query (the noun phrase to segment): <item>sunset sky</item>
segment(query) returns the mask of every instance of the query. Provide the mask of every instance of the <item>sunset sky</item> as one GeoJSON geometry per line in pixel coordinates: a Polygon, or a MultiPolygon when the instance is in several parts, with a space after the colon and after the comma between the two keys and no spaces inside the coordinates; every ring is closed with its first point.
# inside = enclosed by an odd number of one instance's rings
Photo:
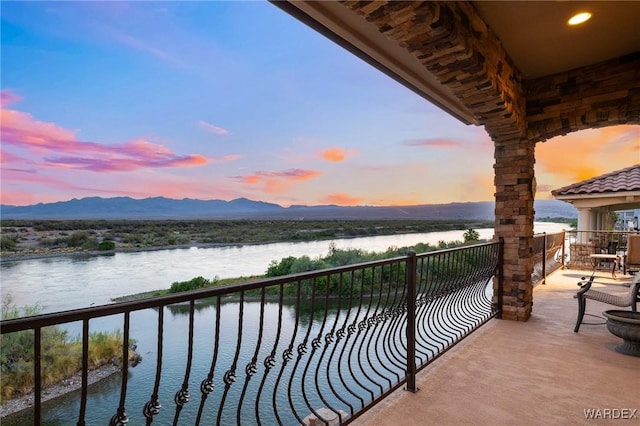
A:
{"type": "MultiPolygon", "coordinates": [[[[483,128],[463,124],[267,2],[1,2],[1,204],[22,205],[60,201],[91,196],[167,197],[229,200],[240,197],[282,204],[403,205],[493,200],[493,145],[483,128]]],[[[536,151],[537,199],[550,199],[550,190],[640,162],[640,126],[616,126],[597,131],[584,131],[538,144],[536,151]]]]}

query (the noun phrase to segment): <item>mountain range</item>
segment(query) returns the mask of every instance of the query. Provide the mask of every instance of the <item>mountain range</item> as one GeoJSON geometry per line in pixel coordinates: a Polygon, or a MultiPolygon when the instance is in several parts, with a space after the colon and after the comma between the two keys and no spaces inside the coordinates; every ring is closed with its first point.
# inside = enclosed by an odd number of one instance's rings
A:
{"type": "MultiPolygon", "coordinates": [[[[395,219],[456,220],[494,220],[494,202],[473,202],[403,206],[351,206],[323,205],[309,206],[295,205],[284,207],[277,204],[240,198],[229,201],[220,200],[176,199],[161,197],[138,199],[127,197],[104,198],[100,197],[88,197],[66,201],[22,206],[0,205],[0,219],[7,219],[161,219],[265,219],[273,220],[282,219],[293,220],[368,219],[374,220],[395,219]]],[[[537,200],[534,205],[536,219],[549,218],[577,218],[577,210],[570,204],[557,200],[537,200]]]]}

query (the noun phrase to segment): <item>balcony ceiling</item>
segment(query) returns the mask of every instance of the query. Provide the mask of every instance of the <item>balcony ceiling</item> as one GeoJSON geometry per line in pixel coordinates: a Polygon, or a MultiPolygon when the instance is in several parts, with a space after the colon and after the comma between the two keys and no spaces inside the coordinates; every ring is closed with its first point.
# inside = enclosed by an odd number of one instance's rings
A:
{"type": "Polygon", "coordinates": [[[598,1],[594,2],[574,1],[474,1],[473,5],[487,25],[494,31],[502,42],[503,46],[525,79],[539,78],[623,56],[640,51],[640,2],[630,1],[598,1]],[[591,11],[592,19],[582,25],[571,27],[566,23],[568,18],[581,11],[591,11]]]}
{"type": "MultiPolygon", "coordinates": [[[[638,123],[640,103],[640,1],[481,1],[463,2],[275,1],[274,4],[355,54],[467,124],[486,125],[509,115],[513,129],[535,141],[577,130],[615,124],[638,123]],[[611,63],[605,69],[625,66],[622,70],[612,72],[628,76],[605,89],[601,83],[592,83],[589,87],[598,86],[597,96],[627,91],[616,99],[608,98],[609,106],[605,116],[610,117],[612,104],[616,103],[627,115],[623,117],[616,111],[616,120],[599,124],[593,121],[585,125],[586,112],[581,116],[569,117],[569,124],[552,124],[553,118],[546,110],[542,116],[540,109],[529,111],[529,95],[544,86],[547,91],[549,78],[564,81],[594,72],[594,64],[611,63]],[[469,75],[477,80],[477,68],[482,67],[487,84],[494,90],[486,99],[489,105],[506,104],[496,117],[492,117],[488,107],[475,108],[483,92],[463,92],[459,87],[469,75]],[[593,17],[581,26],[569,27],[566,20],[579,11],[590,11],[593,17]],[[507,64],[508,77],[504,77],[503,64],[507,64]],[[447,32],[440,43],[438,38],[443,31],[447,32]],[[478,60],[469,66],[469,58],[478,60]],[[458,72],[453,83],[452,71],[458,72]],[[497,93],[499,99],[488,99],[497,93]],[[564,73],[564,78],[551,77],[564,73]],[[461,62],[454,68],[451,62],[461,62]]],[[[535,106],[571,102],[575,110],[575,99],[552,100],[538,93],[535,97],[535,106]]],[[[583,87],[576,87],[574,91],[583,91],[583,87]]],[[[503,130],[495,130],[493,137],[503,130]]],[[[500,123],[495,129],[504,129],[500,123]]]]}

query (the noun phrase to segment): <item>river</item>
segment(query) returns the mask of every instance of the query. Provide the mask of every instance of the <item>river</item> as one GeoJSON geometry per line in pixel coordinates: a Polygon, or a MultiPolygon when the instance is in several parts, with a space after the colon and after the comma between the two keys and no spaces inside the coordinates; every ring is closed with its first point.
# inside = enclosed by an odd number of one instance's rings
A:
{"type": "MultiPolygon", "coordinates": [[[[338,249],[358,248],[374,252],[384,251],[390,247],[411,246],[421,242],[436,245],[440,241],[462,241],[464,231],[437,232],[366,237],[317,241],[246,245],[200,248],[196,247],[135,252],[125,252],[103,255],[77,255],[37,259],[3,261],[0,270],[0,280],[2,284],[2,296],[11,295],[15,306],[38,305],[41,313],[47,313],[111,303],[113,298],[131,294],[168,288],[174,281],[186,281],[200,275],[210,280],[215,277],[230,278],[265,274],[270,262],[290,256],[300,257],[306,255],[313,259],[327,254],[332,240],[338,249]]],[[[546,233],[560,232],[569,225],[558,223],[536,222],[534,228],[536,233],[546,233]]],[[[493,228],[477,229],[482,239],[490,239],[493,235],[493,228]]]]}

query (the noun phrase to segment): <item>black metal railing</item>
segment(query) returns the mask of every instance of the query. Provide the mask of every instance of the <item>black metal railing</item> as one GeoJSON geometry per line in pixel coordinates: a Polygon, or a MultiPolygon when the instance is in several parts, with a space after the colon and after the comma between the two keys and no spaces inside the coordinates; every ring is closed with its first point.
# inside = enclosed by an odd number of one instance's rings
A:
{"type": "Polygon", "coordinates": [[[611,260],[595,260],[590,256],[593,254],[605,254],[618,255],[623,260],[627,249],[628,234],[638,233],[635,231],[616,231],[594,230],[584,230],[582,231],[572,230],[567,232],[568,246],[569,244],[568,267],[573,268],[590,269],[595,267],[599,269],[611,269],[611,260]]]}
{"type": "Polygon", "coordinates": [[[533,283],[539,282],[546,283],[546,278],[549,274],[563,266],[565,257],[565,242],[566,236],[565,231],[551,234],[542,233],[534,235],[533,255],[534,263],[534,269],[532,279],[533,283]]]}
{"type": "Polygon", "coordinates": [[[43,409],[40,377],[44,369],[40,335],[44,327],[80,321],[82,325],[82,385],[73,414],[75,424],[152,424],[301,424],[314,419],[317,424],[347,424],[402,385],[409,391],[416,391],[415,374],[481,325],[499,314],[499,306],[491,302],[491,282],[497,278],[501,295],[502,242],[492,242],[467,247],[420,254],[410,252],[402,257],[130,302],[2,321],[1,333],[30,333],[34,336],[35,358],[33,364],[35,383],[32,417],[34,425],[50,420],[48,411],[43,409]],[[113,396],[88,400],[89,333],[93,323],[106,318],[122,327],[122,362],[118,385],[112,390],[113,396]],[[146,337],[138,346],[151,373],[146,379],[127,363],[131,338],[146,337]]]}

